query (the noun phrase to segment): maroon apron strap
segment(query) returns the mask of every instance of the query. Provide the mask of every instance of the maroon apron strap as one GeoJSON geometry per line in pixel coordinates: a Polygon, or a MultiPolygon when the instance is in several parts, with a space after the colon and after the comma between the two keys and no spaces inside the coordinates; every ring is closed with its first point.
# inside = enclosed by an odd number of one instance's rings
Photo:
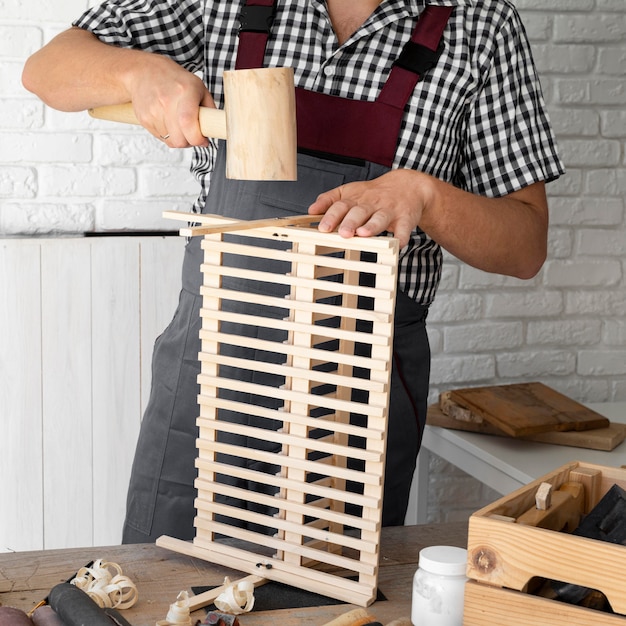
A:
{"type": "MultiPolygon", "coordinates": [[[[440,44],[443,31],[453,8],[428,6],[419,18],[411,38],[405,45],[376,101],[359,101],[296,88],[297,135],[299,148],[319,153],[369,161],[391,167],[393,163],[405,107],[418,81],[438,60],[442,49],[440,44]]],[[[265,48],[269,35],[274,12],[275,0],[248,0],[241,14],[241,29],[236,69],[262,67],[265,48]]]]}
{"type": "Polygon", "coordinates": [[[395,107],[404,109],[417,83],[436,63],[442,51],[442,35],[454,7],[435,6],[429,5],[420,16],[411,38],[405,45],[378,97],[378,101],[395,107]]]}
{"type": "Polygon", "coordinates": [[[239,47],[235,69],[244,69],[259,68],[263,66],[264,54],[275,12],[275,0],[248,0],[243,8],[240,17],[239,47]]]}

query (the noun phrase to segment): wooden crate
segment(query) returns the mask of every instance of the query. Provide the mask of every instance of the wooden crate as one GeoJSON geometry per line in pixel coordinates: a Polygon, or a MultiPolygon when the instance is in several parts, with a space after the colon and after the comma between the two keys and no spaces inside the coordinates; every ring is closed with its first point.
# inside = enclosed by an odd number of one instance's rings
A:
{"type": "MultiPolygon", "coordinates": [[[[376,595],[389,392],[398,254],[397,240],[388,237],[341,239],[337,234],[322,234],[315,228],[267,225],[251,228],[249,222],[236,232],[204,234],[202,341],[200,382],[196,535],[193,546],[164,537],[157,544],[256,575],[363,606],[373,603],[376,595]],[[279,445],[279,452],[264,447],[265,440],[279,445]],[[242,335],[235,332],[232,325],[244,326],[242,335]]],[[[224,221],[204,217],[203,234],[224,221]]]]}
{"type": "Polygon", "coordinates": [[[566,482],[582,482],[586,492],[585,513],[592,509],[615,483],[626,489],[626,470],[576,462],[572,462],[479,510],[470,517],[468,539],[468,575],[471,580],[466,587],[464,626],[524,626],[587,625],[626,626],[626,546],[618,545],[543,528],[507,521],[507,518],[517,518],[535,505],[535,494],[542,482],[549,482],[556,491],[566,482]],[[616,614],[596,611],[528,594],[528,585],[535,577],[569,583],[601,591],[607,598],[616,614]]]}

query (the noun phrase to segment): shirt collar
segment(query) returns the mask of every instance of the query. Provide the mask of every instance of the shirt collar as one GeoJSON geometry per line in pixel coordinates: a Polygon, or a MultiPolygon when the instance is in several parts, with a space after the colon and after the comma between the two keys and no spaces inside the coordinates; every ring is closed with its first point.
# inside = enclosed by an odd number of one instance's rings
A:
{"type": "Polygon", "coordinates": [[[427,5],[455,7],[460,6],[470,6],[475,4],[477,0],[384,0],[381,4],[383,8],[387,5],[394,5],[398,7],[403,7],[412,13],[410,14],[420,13],[427,5]]]}

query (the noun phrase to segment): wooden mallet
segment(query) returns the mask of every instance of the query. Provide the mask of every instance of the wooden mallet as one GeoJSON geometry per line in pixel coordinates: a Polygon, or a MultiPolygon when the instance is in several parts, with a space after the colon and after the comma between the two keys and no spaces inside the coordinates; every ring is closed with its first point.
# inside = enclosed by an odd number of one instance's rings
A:
{"type": "MultiPolygon", "coordinates": [[[[223,76],[224,88],[224,110],[205,107],[200,107],[199,120],[202,133],[205,137],[228,140],[226,168],[226,178],[245,180],[296,180],[297,174],[296,155],[297,151],[294,80],[292,68],[262,68],[258,69],[225,71],[223,76]]],[[[139,124],[131,102],[126,104],[97,107],[89,110],[90,116],[100,119],[135,124],[139,124]]]]}

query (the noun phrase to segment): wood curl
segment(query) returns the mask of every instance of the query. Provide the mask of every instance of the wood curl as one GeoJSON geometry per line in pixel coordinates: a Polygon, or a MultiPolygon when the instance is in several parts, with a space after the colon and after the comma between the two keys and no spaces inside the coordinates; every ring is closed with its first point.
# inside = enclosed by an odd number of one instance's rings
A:
{"type": "Polygon", "coordinates": [[[138,598],[138,591],[131,579],[124,575],[122,569],[118,564],[98,559],[89,567],[82,567],[70,582],[86,593],[101,608],[128,609],[136,603],[138,598]]]}

